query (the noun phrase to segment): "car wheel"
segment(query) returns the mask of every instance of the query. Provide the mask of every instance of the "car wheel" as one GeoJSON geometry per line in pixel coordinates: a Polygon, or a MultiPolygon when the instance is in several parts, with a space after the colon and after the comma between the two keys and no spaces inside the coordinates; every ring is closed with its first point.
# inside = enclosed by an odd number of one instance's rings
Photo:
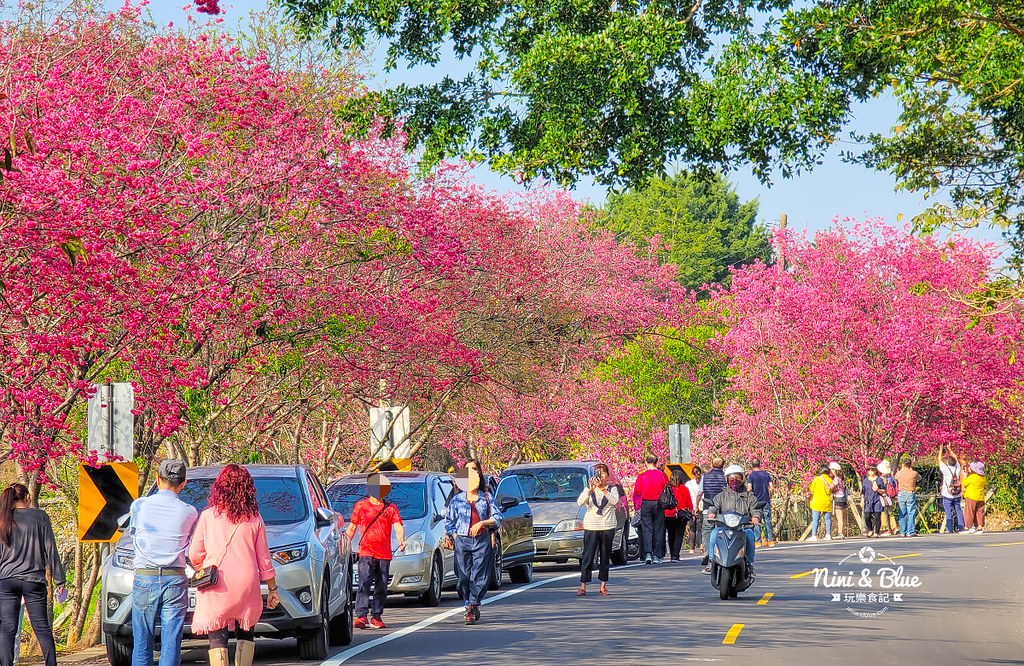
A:
{"type": "Polygon", "coordinates": [[[122,641],[111,634],[107,633],[105,637],[107,658],[111,666],[131,666],[132,662],[132,657],[133,645],[122,641]]]}
{"type": "Polygon", "coordinates": [[[501,542],[497,539],[494,551],[494,561],[488,584],[488,590],[496,590],[500,588],[502,580],[503,570],[502,572],[503,562],[503,551],[501,542]]]}
{"type": "Polygon", "coordinates": [[[611,563],[619,566],[627,564],[628,558],[628,522],[623,528],[621,535],[620,547],[611,554],[611,563]]]}
{"type": "Polygon", "coordinates": [[[440,604],[442,591],[442,581],[443,573],[440,559],[436,553],[432,561],[430,578],[427,590],[420,595],[420,601],[424,606],[435,607],[440,604]]]}
{"type": "Polygon", "coordinates": [[[354,630],[353,595],[352,593],[351,582],[349,582],[343,613],[330,621],[329,630],[330,644],[336,646],[343,646],[348,645],[353,641],[354,630]]]}
{"type": "Polygon", "coordinates": [[[531,582],[533,574],[533,563],[529,563],[518,566],[509,569],[509,575],[511,582],[518,584],[526,584],[531,582]]]}
{"type": "Polygon", "coordinates": [[[320,627],[298,637],[297,643],[300,660],[324,661],[327,657],[329,639],[330,623],[328,604],[328,589],[325,581],[322,590],[320,608],[320,627]]]}

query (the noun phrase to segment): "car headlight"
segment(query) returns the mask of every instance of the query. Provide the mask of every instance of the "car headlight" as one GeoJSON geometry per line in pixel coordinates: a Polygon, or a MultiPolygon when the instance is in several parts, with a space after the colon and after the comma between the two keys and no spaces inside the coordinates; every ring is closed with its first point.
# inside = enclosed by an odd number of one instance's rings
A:
{"type": "Polygon", "coordinates": [[[572,519],[570,520],[564,520],[557,523],[553,530],[555,532],[560,532],[581,531],[584,529],[582,520],[572,519]]]}
{"type": "Polygon", "coordinates": [[[133,558],[134,554],[133,551],[121,550],[115,550],[113,554],[113,564],[117,567],[130,570],[134,568],[133,563],[133,558]]]}
{"type": "Polygon", "coordinates": [[[308,552],[307,544],[297,544],[277,550],[272,553],[272,559],[281,564],[288,564],[305,558],[308,552]]]}
{"type": "Polygon", "coordinates": [[[404,551],[394,551],[399,555],[421,555],[425,550],[425,538],[423,532],[417,532],[406,540],[406,547],[404,551]]]}

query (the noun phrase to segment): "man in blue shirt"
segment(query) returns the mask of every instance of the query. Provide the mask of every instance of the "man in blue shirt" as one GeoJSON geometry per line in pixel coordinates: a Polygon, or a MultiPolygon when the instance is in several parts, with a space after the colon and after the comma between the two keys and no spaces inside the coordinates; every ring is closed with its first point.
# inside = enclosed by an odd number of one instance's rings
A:
{"type": "Polygon", "coordinates": [[[178,497],[186,482],[186,467],[181,460],[169,459],[161,462],[158,469],[157,492],[147,497],[139,498],[132,503],[129,532],[133,537],[135,570],[132,609],[132,627],[134,639],[132,666],[153,666],[154,658],[156,621],[159,616],[161,623],[161,644],[159,666],[179,666],[181,642],[185,617],[188,607],[188,579],[185,573],[186,553],[198,516],[196,509],[178,497]]]}
{"type": "MultiPolygon", "coordinates": [[[[707,516],[713,503],[715,497],[727,487],[727,481],[723,469],[726,461],[718,455],[712,459],[712,468],[701,479],[701,495],[704,515],[707,516]]],[[[706,566],[701,573],[711,575],[711,569],[709,561],[710,553],[710,539],[713,526],[710,520],[704,519],[702,526],[702,542],[704,554],[701,564],[706,566]]]]}
{"type": "Polygon", "coordinates": [[[762,517],[760,526],[754,530],[760,534],[763,529],[763,540],[762,545],[774,546],[774,538],[771,508],[771,496],[774,490],[772,479],[769,473],[761,469],[760,459],[754,458],[751,462],[751,470],[747,479],[747,488],[755,497],[759,505],[764,504],[761,508],[762,517]]]}

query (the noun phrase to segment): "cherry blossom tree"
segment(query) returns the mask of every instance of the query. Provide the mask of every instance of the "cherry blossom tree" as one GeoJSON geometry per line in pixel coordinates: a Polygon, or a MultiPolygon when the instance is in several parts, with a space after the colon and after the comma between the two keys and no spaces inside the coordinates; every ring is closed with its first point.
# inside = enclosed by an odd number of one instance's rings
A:
{"type": "Polygon", "coordinates": [[[1012,303],[990,303],[989,280],[993,251],[965,238],[922,238],[877,222],[861,225],[845,220],[842,227],[817,234],[813,240],[780,234],[775,241],[780,261],[772,267],[759,264],[735,271],[731,286],[715,300],[730,329],[719,338],[721,352],[730,358],[730,396],[717,423],[698,432],[698,452],[726,451],[734,457],[758,456],[775,469],[807,473],[825,459],[846,460],[859,468],[868,462],[905,453],[918,456],[934,453],[941,444],[949,444],[969,455],[993,459],[1003,451],[1006,438],[1020,419],[1017,395],[1022,369],[1014,360],[1022,338],[1020,315],[1012,303]]]}

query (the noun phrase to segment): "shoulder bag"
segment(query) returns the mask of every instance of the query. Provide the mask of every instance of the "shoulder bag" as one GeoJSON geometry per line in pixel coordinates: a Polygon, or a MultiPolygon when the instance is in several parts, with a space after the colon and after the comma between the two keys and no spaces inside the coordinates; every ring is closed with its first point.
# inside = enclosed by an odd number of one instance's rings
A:
{"type": "Polygon", "coordinates": [[[664,510],[674,510],[677,508],[678,504],[677,500],[671,486],[667,484],[662,489],[658,502],[659,509],[664,510]]]}
{"type": "Polygon", "coordinates": [[[200,590],[205,590],[210,588],[217,584],[219,577],[219,572],[218,568],[223,558],[230,543],[241,524],[237,523],[231,533],[218,559],[218,563],[215,565],[206,566],[194,572],[189,582],[190,586],[200,590]]]}

